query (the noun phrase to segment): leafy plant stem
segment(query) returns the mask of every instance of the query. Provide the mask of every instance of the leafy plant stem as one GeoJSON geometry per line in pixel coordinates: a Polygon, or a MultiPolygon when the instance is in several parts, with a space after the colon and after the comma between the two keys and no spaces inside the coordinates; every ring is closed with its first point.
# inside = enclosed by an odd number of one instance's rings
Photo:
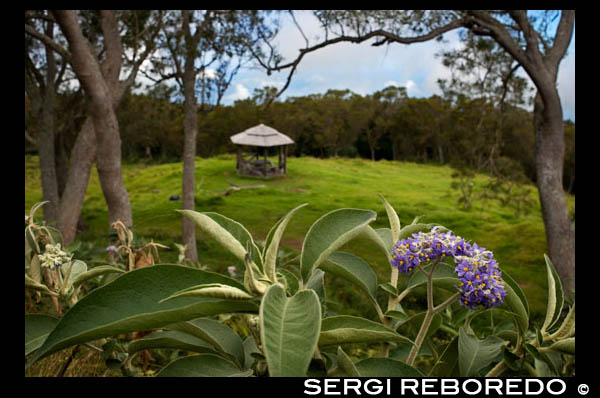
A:
{"type": "Polygon", "coordinates": [[[432,265],[431,269],[428,273],[423,266],[419,266],[421,271],[426,275],[427,281],[427,311],[424,319],[415,341],[415,343],[410,352],[406,362],[408,365],[412,366],[424,340],[434,315],[433,296],[433,283],[432,278],[433,272],[439,261],[439,260],[432,265]]]}

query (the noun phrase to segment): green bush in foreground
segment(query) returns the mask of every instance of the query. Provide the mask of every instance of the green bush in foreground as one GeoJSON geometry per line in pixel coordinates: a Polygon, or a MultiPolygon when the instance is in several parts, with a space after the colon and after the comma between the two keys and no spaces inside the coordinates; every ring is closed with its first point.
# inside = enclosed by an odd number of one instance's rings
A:
{"type": "Polygon", "coordinates": [[[528,301],[516,282],[494,261],[492,253],[451,234],[442,226],[417,222],[401,227],[396,211],[382,198],[391,227],[374,229],[369,225],[378,214],[371,210],[343,208],[325,214],[308,229],[299,257],[290,261],[280,255],[279,244],[289,222],[306,204],[294,208],[271,228],[264,243],[255,241],[245,226],[216,212],[179,211],[244,264],[243,280],[179,264],[160,264],[137,269],[95,267],[90,270],[60,248],[55,231],[35,224],[31,213],[26,219],[26,286],[67,302],[70,308],[60,319],[38,314],[26,314],[26,366],[64,348],[101,340],[103,351],[119,353],[111,358],[126,376],[139,374],[131,359],[145,350],[171,349],[193,354],[175,358],[160,370],[157,376],[363,376],[367,377],[462,376],[497,376],[503,373],[540,376],[574,375],[574,303],[563,318],[564,301],[561,283],[547,255],[548,298],[546,314],[542,328],[531,330],[528,301]],[[378,320],[330,313],[325,304],[324,274],[334,275],[356,286],[375,309],[378,320]],[[373,241],[390,264],[390,280],[380,284],[371,266],[354,254],[337,251],[359,236],[373,241]],[[427,289],[427,310],[410,316],[402,307],[402,301],[421,285],[427,289]],[[81,298],[77,296],[80,284],[108,271],[123,273],[81,298]],[[370,357],[356,361],[349,350],[357,343],[380,349],[368,351],[370,357]],[[123,334],[151,330],[150,334],[124,343],[115,337],[123,334]],[[388,304],[383,307],[378,299],[378,288],[385,292],[388,304]],[[400,273],[408,278],[405,290],[398,291],[400,273]]]}

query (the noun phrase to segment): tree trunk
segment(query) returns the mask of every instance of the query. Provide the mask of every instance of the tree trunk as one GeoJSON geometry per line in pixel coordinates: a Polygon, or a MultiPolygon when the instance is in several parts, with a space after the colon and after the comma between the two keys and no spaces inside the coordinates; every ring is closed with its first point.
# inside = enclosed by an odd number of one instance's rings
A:
{"type": "Polygon", "coordinates": [[[562,110],[558,93],[555,89],[555,95],[547,96],[543,101],[539,91],[535,98],[534,113],[534,119],[536,150],[536,163],[537,183],[548,248],[550,257],[560,277],[566,292],[570,295],[574,288],[575,270],[575,232],[567,208],[563,183],[564,149],[565,151],[562,110]]]}
{"type": "Polygon", "coordinates": [[[73,242],[75,238],[77,230],[77,226],[89,181],[90,172],[96,156],[96,141],[93,120],[88,115],[77,137],[71,153],[70,164],[67,175],[67,182],[61,197],[57,223],[63,237],[63,242],[67,245],[73,242]]]}
{"type": "MultiPolygon", "coordinates": [[[[186,60],[185,70],[183,77],[183,83],[185,103],[184,132],[183,165],[182,198],[182,203],[183,209],[194,210],[195,206],[194,196],[195,192],[195,166],[196,146],[197,124],[197,108],[195,92],[195,83],[194,56],[186,60]]],[[[185,255],[187,259],[197,261],[198,257],[197,252],[195,230],[195,224],[189,219],[183,216],[182,225],[183,243],[186,247],[185,255]]]]}
{"type": "MultiPolygon", "coordinates": [[[[57,217],[57,210],[59,203],[59,198],[56,171],[55,162],[54,129],[54,111],[55,99],[54,80],[56,76],[56,65],[53,50],[47,45],[45,45],[46,61],[46,80],[43,95],[41,110],[39,144],[38,150],[41,174],[43,199],[50,202],[43,207],[44,218],[47,224],[55,224],[57,217]]],[[[48,22],[46,28],[46,35],[52,38],[54,23],[48,22]]]]}
{"type": "Polygon", "coordinates": [[[60,132],[57,134],[55,134],[55,156],[56,178],[57,180],[58,194],[60,198],[63,194],[67,183],[68,169],[68,159],[65,147],[64,138],[64,133],[60,132]]]}
{"type": "MultiPolygon", "coordinates": [[[[74,11],[54,10],[54,15],[69,43],[72,55],[71,64],[89,100],[89,111],[93,122],[97,147],[97,167],[103,193],[105,197],[109,211],[109,223],[119,220],[129,227],[133,223],[129,196],[122,179],[121,170],[121,145],[118,122],[113,107],[113,97],[116,93],[112,93],[102,74],[101,68],[80,28],[74,11]]],[[[104,35],[107,52],[110,46],[119,46],[120,43],[112,43],[112,37],[104,35]]],[[[118,75],[120,68],[120,63],[115,73],[118,75]]]]}

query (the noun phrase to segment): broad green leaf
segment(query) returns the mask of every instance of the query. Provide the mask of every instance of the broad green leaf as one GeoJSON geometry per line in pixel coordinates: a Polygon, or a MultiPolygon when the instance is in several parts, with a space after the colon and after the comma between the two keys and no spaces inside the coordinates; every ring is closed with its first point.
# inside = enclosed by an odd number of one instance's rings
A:
{"type": "Polygon", "coordinates": [[[309,279],[306,283],[305,289],[310,289],[314,291],[317,295],[321,304],[324,305],[326,298],[325,290],[324,273],[321,269],[316,269],[312,274],[309,279]]]}
{"type": "Polygon", "coordinates": [[[262,355],[260,351],[257,347],[254,338],[251,336],[249,336],[244,339],[243,344],[244,348],[245,358],[244,369],[250,369],[255,360],[253,355],[262,355]]]}
{"type": "Polygon", "coordinates": [[[284,269],[279,269],[278,272],[285,280],[285,284],[287,288],[288,294],[293,295],[298,291],[299,287],[299,281],[297,277],[291,272],[284,269]]]}
{"type": "Polygon", "coordinates": [[[163,264],[138,269],[124,274],[110,283],[94,290],[82,299],[65,314],[57,326],[33,358],[30,363],[59,350],[73,345],[123,333],[159,328],[169,324],[221,313],[254,312],[258,310],[257,305],[253,302],[207,298],[179,298],[162,303],[158,302],[176,292],[195,285],[210,283],[220,283],[242,288],[240,283],[223,275],[179,265],[163,264]]]}
{"type": "Polygon", "coordinates": [[[243,225],[235,221],[220,214],[212,212],[205,212],[201,213],[190,210],[176,210],[193,221],[200,229],[218,242],[222,246],[229,251],[242,262],[245,263],[245,258],[247,242],[250,242],[252,250],[252,259],[262,271],[262,254],[256,245],[251,235],[243,225]]]}
{"type": "Polygon", "coordinates": [[[42,346],[47,337],[55,327],[59,320],[58,318],[49,315],[41,314],[25,314],[25,356],[29,355],[37,349],[42,346]]]}
{"type": "Polygon", "coordinates": [[[380,194],[378,194],[382,201],[384,205],[390,224],[391,235],[393,243],[397,242],[400,238],[401,224],[398,215],[394,209],[384,197],[380,194]]]}
{"type": "Polygon", "coordinates": [[[384,231],[379,232],[374,230],[371,226],[367,225],[362,228],[359,236],[366,238],[376,244],[376,245],[383,253],[389,261],[392,259],[393,242],[391,247],[388,234],[384,231]]]}
{"type": "Polygon", "coordinates": [[[560,340],[552,344],[549,348],[556,351],[566,354],[575,355],[575,337],[570,337],[572,338],[568,338],[561,340],[560,340]]]}
{"type": "Polygon", "coordinates": [[[402,323],[406,322],[409,318],[404,312],[395,310],[390,310],[385,313],[385,316],[396,320],[401,322],[402,323]]]}
{"type": "Polygon", "coordinates": [[[30,288],[35,290],[39,290],[47,293],[51,295],[56,295],[55,293],[50,290],[47,286],[34,280],[28,275],[25,272],[25,286],[26,288],[30,288]]]}
{"type": "Polygon", "coordinates": [[[122,269],[107,265],[95,267],[90,270],[86,272],[79,272],[73,268],[70,279],[73,281],[73,287],[77,287],[86,281],[90,279],[98,276],[107,274],[112,273],[126,273],[122,269]]]}
{"type": "Polygon", "coordinates": [[[395,287],[389,282],[385,282],[387,283],[379,284],[379,286],[380,288],[395,298],[396,297],[400,294],[399,293],[396,287],[395,287]]]}
{"type": "MultiPolygon", "coordinates": [[[[436,267],[433,273],[432,278],[434,286],[455,292],[456,292],[456,287],[459,283],[459,279],[454,268],[450,265],[446,263],[439,263],[436,267]]],[[[418,286],[426,284],[427,279],[424,273],[417,269],[410,277],[407,288],[413,289],[418,286]]]]}
{"type": "Polygon", "coordinates": [[[507,305],[515,315],[515,319],[522,334],[523,334],[527,331],[529,324],[529,306],[526,298],[523,292],[516,282],[504,271],[502,271],[502,279],[504,282],[504,287],[506,292],[506,296],[504,300],[504,305],[507,305]]]}
{"type": "Polygon", "coordinates": [[[338,367],[345,372],[346,376],[353,377],[360,377],[360,374],[356,368],[352,360],[343,350],[340,345],[339,347],[338,345],[337,356],[338,367]]]}
{"type": "Polygon", "coordinates": [[[38,255],[34,254],[30,261],[28,273],[31,277],[32,279],[38,283],[42,283],[42,272],[40,262],[38,255]]]}
{"type": "Polygon", "coordinates": [[[548,295],[548,300],[546,317],[542,326],[541,332],[549,331],[559,318],[561,313],[564,302],[563,290],[561,281],[549,257],[544,253],[547,269],[548,295]]]}
{"type": "Polygon", "coordinates": [[[146,336],[141,339],[130,342],[127,347],[128,353],[132,355],[140,351],[154,349],[176,349],[201,353],[217,353],[213,346],[201,339],[186,333],[176,331],[166,330],[168,331],[154,332],[146,336]]]}
{"type": "Polygon", "coordinates": [[[252,370],[241,370],[228,360],[220,356],[212,354],[199,354],[178,359],[170,363],[157,374],[157,377],[247,377],[252,375],[252,370]]]}
{"type": "Polygon", "coordinates": [[[244,366],[244,349],[242,339],[230,328],[224,324],[212,319],[203,318],[190,321],[180,322],[166,326],[169,329],[189,334],[204,340],[211,344],[219,353],[237,362],[239,366],[244,366]]]}
{"type": "Polygon", "coordinates": [[[209,284],[204,284],[191,287],[175,293],[159,302],[162,302],[176,298],[185,297],[209,297],[226,299],[237,300],[250,300],[256,298],[243,290],[233,286],[217,283],[213,283],[209,284]]]}
{"type": "Polygon", "coordinates": [[[303,290],[288,298],[283,287],[279,285],[272,285],[264,295],[260,308],[260,331],[263,348],[267,361],[270,376],[305,376],[318,341],[321,323],[321,307],[316,293],[312,290],[303,290]]]}
{"type": "MultiPolygon", "coordinates": [[[[575,304],[573,304],[567,315],[563,321],[563,322],[559,328],[556,332],[552,334],[551,338],[556,340],[561,339],[572,336],[574,334],[575,326],[575,304]]],[[[541,337],[541,332],[540,335],[541,337]]]]}
{"type": "Polygon", "coordinates": [[[336,345],[348,343],[364,343],[387,342],[401,342],[413,344],[411,340],[401,335],[379,323],[363,318],[345,315],[324,318],[321,323],[321,332],[319,338],[319,345],[323,346],[330,345],[336,345]]]}
{"type": "Polygon", "coordinates": [[[327,273],[341,277],[354,284],[367,294],[372,301],[376,301],[377,293],[377,276],[369,264],[359,257],[349,253],[341,252],[334,252],[328,257],[328,261],[323,262],[319,267],[327,273]]]}
{"type": "Polygon", "coordinates": [[[303,245],[300,262],[300,268],[303,281],[307,281],[315,268],[316,268],[328,258],[330,254],[361,233],[363,228],[376,218],[376,213],[370,210],[350,209],[339,209],[328,213],[317,220],[310,228],[305,238],[303,245]]]}
{"type": "Polygon", "coordinates": [[[379,378],[384,377],[424,377],[425,375],[419,370],[400,361],[387,358],[367,358],[356,363],[355,366],[361,377],[375,377],[379,378]]]}
{"type": "Polygon", "coordinates": [[[443,377],[455,377],[459,376],[458,363],[458,337],[455,337],[445,348],[443,353],[435,363],[428,376],[443,377]]]}
{"type": "Polygon", "coordinates": [[[307,205],[307,202],[290,211],[281,221],[277,226],[276,229],[270,239],[266,248],[264,259],[264,273],[267,278],[276,283],[276,263],[279,245],[281,239],[289,221],[298,210],[307,205]]]}
{"type": "Polygon", "coordinates": [[[69,283],[69,281],[73,281],[83,274],[88,271],[87,264],[80,260],[73,260],[70,266],[61,266],[60,271],[66,283],[69,283]]]}
{"type": "Polygon", "coordinates": [[[392,232],[389,228],[377,228],[379,229],[375,229],[375,231],[380,237],[382,241],[383,241],[387,251],[387,253],[391,253],[393,250],[395,242],[393,239],[392,232]]]}
{"type": "Polygon", "coordinates": [[[507,342],[495,336],[491,335],[480,341],[476,336],[468,334],[462,327],[459,329],[458,346],[458,356],[460,375],[464,377],[478,376],[478,372],[485,367],[498,360],[502,357],[502,348],[507,342]]]}

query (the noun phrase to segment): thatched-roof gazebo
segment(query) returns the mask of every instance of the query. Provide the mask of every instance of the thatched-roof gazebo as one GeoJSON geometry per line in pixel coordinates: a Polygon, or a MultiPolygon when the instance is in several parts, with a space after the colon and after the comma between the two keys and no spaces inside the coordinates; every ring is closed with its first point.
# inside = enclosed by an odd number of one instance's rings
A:
{"type": "Polygon", "coordinates": [[[263,124],[260,124],[230,137],[231,141],[238,146],[237,155],[237,163],[236,167],[239,174],[251,176],[268,177],[282,175],[286,175],[287,167],[286,161],[287,153],[287,145],[294,144],[294,141],[287,136],[270,127],[263,124]],[[279,155],[279,162],[278,166],[274,165],[267,157],[269,147],[277,147],[279,155]],[[243,154],[241,146],[247,146],[256,147],[256,152],[250,153],[250,157],[244,158],[249,154],[243,154]],[[260,148],[263,148],[263,154],[264,158],[260,159],[260,148]]]}

